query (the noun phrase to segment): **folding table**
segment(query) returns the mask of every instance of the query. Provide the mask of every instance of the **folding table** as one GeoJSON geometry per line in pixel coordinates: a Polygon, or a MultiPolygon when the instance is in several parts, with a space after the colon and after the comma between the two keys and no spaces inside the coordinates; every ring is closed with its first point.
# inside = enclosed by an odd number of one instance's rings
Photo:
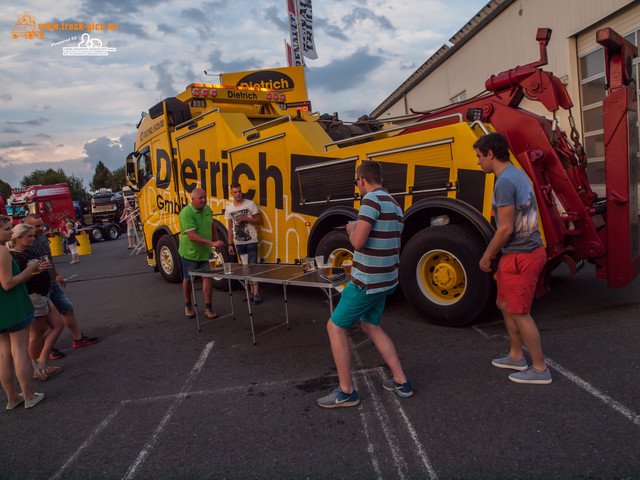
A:
{"type": "MultiPolygon", "coordinates": [[[[285,322],[272,327],[258,335],[258,336],[285,325],[289,329],[289,320],[287,294],[287,285],[322,289],[329,299],[330,307],[330,315],[333,311],[332,289],[348,281],[348,276],[334,279],[327,279],[322,274],[322,270],[316,269],[305,273],[302,266],[289,264],[271,264],[263,263],[246,265],[231,264],[231,273],[225,274],[221,266],[214,269],[206,268],[195,270],[188,273],[192,276],[226,278],[229,283],[229,290],[232,313],[234,320],[235,316],[232,297],[231,280],[239,280],[243,285],[246,296],[253,341],[256,345],[256,338],[253,321],[253,314],[249,294],[251,282],[279,284],[283,286],[285,313],[285,322]]],[[[192,282],[194,305],[196,312],[196,319],[198,330],[201,331],[201,326],[197,309],[197,304],[192,282]]],[[[333,271],[337,273],[344,273],[343,269],[334,267],[333,271]]]]}

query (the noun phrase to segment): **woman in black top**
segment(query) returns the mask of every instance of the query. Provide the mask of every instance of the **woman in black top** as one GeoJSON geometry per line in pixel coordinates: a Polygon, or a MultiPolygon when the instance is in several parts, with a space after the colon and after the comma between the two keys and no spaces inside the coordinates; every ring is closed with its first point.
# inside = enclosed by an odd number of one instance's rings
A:
{"type": "MultiPolygon", "coordinates": [[[[29,296],[35,307],[35,321],[30,325],[29,346],[29,353],[34,369],[34,376],[42,380],[61,371],[59,367],[47,367],[50,352],[64,328],[64,324],[60,315],[52,311],[52,305],[48,297],[50,279],[48,271],[43,271],[33,275],[30,279],[25,282],[29,296]]],[[[27,250],[33,245],[35,238],[35,231],[31,225],[19,224],[14,227],[10,244],[12,256],[22,271],[27,267],[29,261],[39,259],[30,259],[27,255],[27,250]]],[[[41,263],[48,268],[51,268],[51,264],[46,260],[41,263]]]]}
{"type": "Polygon", "coordinates": [[[65,235],[67,238],[67,245],[71,254],[72,258],[70,264],[79,263],[79,255],[77,247],[78,242],[76,237],[77,233],[75,226],[71,221],[66,224],[66,231],[65,235]]]}

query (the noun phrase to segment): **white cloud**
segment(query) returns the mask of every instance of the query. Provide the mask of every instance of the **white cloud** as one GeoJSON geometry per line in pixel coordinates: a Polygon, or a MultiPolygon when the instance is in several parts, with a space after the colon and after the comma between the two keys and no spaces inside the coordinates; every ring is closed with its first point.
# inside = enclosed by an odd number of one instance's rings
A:
{"type": "MultiPolygon", "coordinates": [[[[166,96],[175,95],[192,82],[213,81],[202,72],[216,73],[285,66],[283,39],[288,37],[285,2],[281,0],[207,0],[195,0],[187,4],[165,0],[64,0],[46,3],[34,0],[8,0],[0,11],[0,28],[7,39],[0,44],[0,155],[0,177],[12,185],[36,168],[64,168],[90,182],[97,161],[102,160],[112,170],[123,164],[140,114],[166,96]],[[61,54],[64,46],[75,46],[72,37],[82,35],[81,30],[47,31],[44,39],[8,38],[19,14],[29,10],[39,23],[52,22],[117,23],[117,30],[89,32],[117,51],[106,57],[66,57],[61,54]]],[[[313,14],[318,60],[307,61],[309,93],[315,110],[341,113],[341,118],[351,120],[370,112],[437,49],[485,5],[486,0],[459,0],[454,9],[447,0],[406,0],[402,3],[383,0],[315,0],[313,14]]]]}

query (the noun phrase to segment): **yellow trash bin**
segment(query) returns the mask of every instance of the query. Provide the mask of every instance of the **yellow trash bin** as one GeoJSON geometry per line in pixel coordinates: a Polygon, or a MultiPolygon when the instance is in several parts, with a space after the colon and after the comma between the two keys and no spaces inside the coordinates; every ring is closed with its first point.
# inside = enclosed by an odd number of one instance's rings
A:
{"type": "Polygon", "coordinates": [[[59,256],[64,255],[63,247],[62,242],[62,238],[58,235],[53,236],[48,236],[48,239],[51,251],[52,256],[59,256]]]}
{"type": "Polygon", "coordinates": [[[90,235],[86,232],[79,232],[76,236],[78,243],[78,251],[79,255],[87,255],[92,253],[91,250],[90,235]]]}

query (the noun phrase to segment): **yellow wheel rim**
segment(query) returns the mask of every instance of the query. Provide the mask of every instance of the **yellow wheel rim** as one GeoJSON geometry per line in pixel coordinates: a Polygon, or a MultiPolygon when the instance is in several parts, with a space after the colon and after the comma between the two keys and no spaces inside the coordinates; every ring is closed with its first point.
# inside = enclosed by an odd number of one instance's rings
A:
{"type": "Polygon", "coordinates": [[[170,249],[164,245],[160,250],[160,263],[163,269],[167,274],[171,274],[174,269],[174,264],[170,249]]]}
{"type": "Polygon", "coordinates": [[[440,305],[450,305],[460,300],[465,292],[467,280],[465,271],[460,261],[452,254],[443,250],[433,250],[428,252],[422,257],[418,263],[416,271],[417,279],[423,294],[427,297],[434,303],[440,305]]]}
{"type": "Polygon", "coordinates": [[[346,249],[337,249],[332,252],[329,257],[328,262],[333,267],[341,267],[344,261],[353,259],[353,253],[346,249]]]}

